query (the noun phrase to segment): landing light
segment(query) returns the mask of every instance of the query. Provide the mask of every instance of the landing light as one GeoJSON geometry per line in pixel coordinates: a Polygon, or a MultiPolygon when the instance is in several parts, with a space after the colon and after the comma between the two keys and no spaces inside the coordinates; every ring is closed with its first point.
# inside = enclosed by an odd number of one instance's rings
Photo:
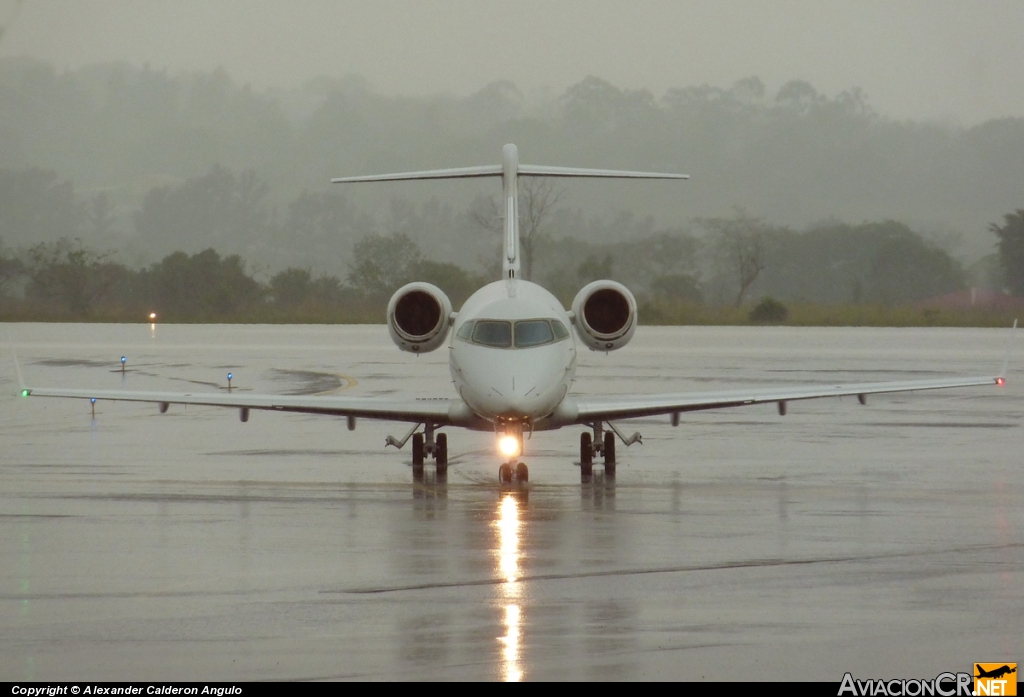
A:
{"type": "Polygon", "coordinates": [[[149,319],[152,321],[150,322],[155,321],[155,320],[157,316],[155,312],[151,312],[149,315],[149,319]]]}
{"type": "Polygon", "coordinates": [[[511,458],[519,454],[520,450],[520,444],[518,438],[506,435],[500,438],[498,442],[499,451],[504,455],[511,458]]]}

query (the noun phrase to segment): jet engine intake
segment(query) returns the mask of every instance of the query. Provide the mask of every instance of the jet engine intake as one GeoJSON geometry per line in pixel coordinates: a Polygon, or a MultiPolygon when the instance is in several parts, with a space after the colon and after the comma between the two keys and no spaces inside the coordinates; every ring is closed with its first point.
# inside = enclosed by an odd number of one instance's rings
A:
{"type": "Polygon", "coordinates": [[[637,303],[632,293],[622,284],[608,280],[601,280],[590,283],[578,292],[572,304],[576,332],[583,343],[592,350],[601,351],[611,351],[621,348],[627,344],[635,332],[637,324],[637,303]]]}
{"type": "Polygon", "coordinates": [[[449,331],[452,308],[450,300],[440,288],[426,282],[414,282],[401,287],[391,298],[387,310],[387,321],[390,335],[393,341],[401,350],[414,353],[427,353],[435,350],[444,344],[449,331]]]}

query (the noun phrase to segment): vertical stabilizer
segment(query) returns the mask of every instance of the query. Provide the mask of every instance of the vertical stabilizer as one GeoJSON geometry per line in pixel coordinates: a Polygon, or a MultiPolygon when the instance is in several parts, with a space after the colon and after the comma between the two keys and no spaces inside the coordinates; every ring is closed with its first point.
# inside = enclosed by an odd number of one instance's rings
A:
{"type": "Polygon", "coordinates": [[[515,279],[520,275],[519,242],[518,185],[517,179],[519,164],[517,147],[513,144],[506,144],[503,148],[503,169],[502,173],[503,185],[503,193],[505,201],[504,212],[504,243],[503,277],[507,279],[515,279]]]}

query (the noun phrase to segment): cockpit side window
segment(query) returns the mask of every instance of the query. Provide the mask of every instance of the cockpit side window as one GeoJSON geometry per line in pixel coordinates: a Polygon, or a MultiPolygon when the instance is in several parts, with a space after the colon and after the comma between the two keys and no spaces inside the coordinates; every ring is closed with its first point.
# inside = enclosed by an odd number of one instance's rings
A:
{"type": "Polygon", "coordinates": [[[554,335],[551,326],[547,320],[524,320],[515,323],[515,346],[518,348],[524,348],[546,344],[554,341],[554,335]]]}
{"type": "Polygon", "coordinates": [[[457,338],[461,339],[465,341],[470,341],[474,325],[474,321],[465,321],[456,334],[457,338]]]}
{"type": "Polygon", "coordinates": [[[555,340],[560,341],[569,337],[569,331],[559,319],[551,319],[550,322],[554,331],[555,340]]]}
{"type": "Polygon", "coordinates": [[[511,322],[494,320],[478,320],[475,324],[472,334],[472,342],[487,346],[502,348],[509,348],[512,344],[512,327],[511,322]]]}

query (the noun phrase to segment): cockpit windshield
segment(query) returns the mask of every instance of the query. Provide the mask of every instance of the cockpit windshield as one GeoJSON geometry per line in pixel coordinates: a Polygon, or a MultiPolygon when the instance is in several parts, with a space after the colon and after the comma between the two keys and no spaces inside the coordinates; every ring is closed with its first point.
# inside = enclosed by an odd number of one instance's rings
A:
{"type": "Polygon", "coordinates": [[[556,319],[535,319],[512,322],[508,321],[485,319],[465,322],[456,333],[457,338],[480,345],[498,348],[528,348],[561,341],[569,337],[569,331],[562,322],[556,319]]]}
{"type": "Polygon", "coordinates": [[[516,348],[525,348],[550,343],[554,341],[554,335],[550,325],[547,320],[528,320],[515,322],[515,344],[516,348]]]}
{"type": "Polygon", "coordinates": [[[506,321],[486,320],[479,320],[475,324],[472,336],[473,343],[494,347],[503,348],[509,348],[512,344],[512,327],[511,322],[506,321]]]}

